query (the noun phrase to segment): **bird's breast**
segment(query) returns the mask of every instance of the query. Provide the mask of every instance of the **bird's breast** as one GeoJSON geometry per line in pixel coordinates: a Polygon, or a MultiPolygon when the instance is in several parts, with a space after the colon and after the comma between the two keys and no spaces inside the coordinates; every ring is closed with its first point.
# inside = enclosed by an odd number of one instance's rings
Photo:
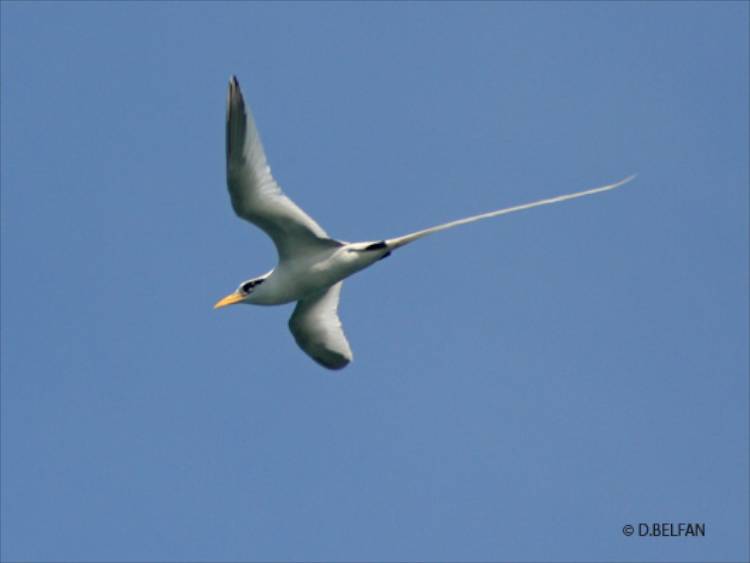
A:
{"type": "Polygon", "coordinates": [[[297,257],[280,262],[263,284],[259,286],[248,301],[260,305],[275,305],[297,301],[310,295],[326,289],[373,263],[378,258],[370,253],[363,253],[346,245],[329,252],[303,257],[297,257]]]}

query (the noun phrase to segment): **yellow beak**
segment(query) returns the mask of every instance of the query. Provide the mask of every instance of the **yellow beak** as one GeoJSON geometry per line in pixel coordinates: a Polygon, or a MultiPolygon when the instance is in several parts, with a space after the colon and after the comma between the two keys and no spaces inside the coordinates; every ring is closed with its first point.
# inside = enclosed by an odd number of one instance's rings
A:
{"type": "Polygon", "coordinates": [[[244,296],[239,293],[235,292],[225,297],[220,300],[214,305],[214,309],[222,308],[223,307],[237,303],[243,300],[245,296],[244,296]]]}

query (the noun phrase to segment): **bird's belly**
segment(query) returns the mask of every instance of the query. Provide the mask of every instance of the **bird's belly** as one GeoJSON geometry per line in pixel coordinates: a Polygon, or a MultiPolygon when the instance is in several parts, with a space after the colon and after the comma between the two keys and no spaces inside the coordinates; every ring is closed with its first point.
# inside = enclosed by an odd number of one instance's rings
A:
{"type": "Polygon", "coordinates": [[[306,260],[299,260],[289,263],[281,263],[261,286],[253,293],[248,301],[254,304],[263,305],[277,305],[297,301],[315,293],[325,290],[340,281],[371,264],[375,259],[370,256],[365,256],[358,252],[353,252],[346,248],[340,248],[333,253],[306,260]]]}

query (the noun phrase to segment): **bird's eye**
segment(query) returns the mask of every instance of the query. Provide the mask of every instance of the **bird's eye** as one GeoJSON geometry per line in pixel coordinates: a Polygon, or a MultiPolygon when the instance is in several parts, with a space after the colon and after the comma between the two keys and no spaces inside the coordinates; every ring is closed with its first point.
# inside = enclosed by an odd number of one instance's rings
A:
{"type": "Polygon", "coordinates": [[[247,292],[248,294],[254,285],[253,282],[245,282],[241,287],[242,292],[247,294],[247,292]]]}

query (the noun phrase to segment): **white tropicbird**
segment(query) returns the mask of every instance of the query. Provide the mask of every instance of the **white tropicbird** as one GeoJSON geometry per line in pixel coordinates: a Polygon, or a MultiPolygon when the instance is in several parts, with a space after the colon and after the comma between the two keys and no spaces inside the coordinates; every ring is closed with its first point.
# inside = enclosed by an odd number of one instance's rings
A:
{"type": "Polygon", "coordinates": [[[427,235],[468,223],[540,206],[603,192],[620,186],[631,180],[633,176],[609,185],[493,211],[445,223],[395,238],[351,243],[333,239],[308,215],[284,194],[272,175],[251,113],[245,103],[236,77],[232,76],[229,83],[226,139],[228,187],[233,208],[238,216],[256,225],[269,235],[278,249],[278,265],[267,273],[243,282],[236,291],[217,302],[215,308],[240,303],[263,305],[275,305],[298,301],[289,323],[290,330],[301,349],[327,369],[344,368],[352,359],[352,351],[343,331],[337,311],[342,284],[344,279],[386,257],[394,250],[427,235]]]}

